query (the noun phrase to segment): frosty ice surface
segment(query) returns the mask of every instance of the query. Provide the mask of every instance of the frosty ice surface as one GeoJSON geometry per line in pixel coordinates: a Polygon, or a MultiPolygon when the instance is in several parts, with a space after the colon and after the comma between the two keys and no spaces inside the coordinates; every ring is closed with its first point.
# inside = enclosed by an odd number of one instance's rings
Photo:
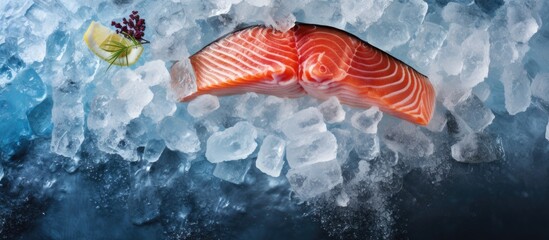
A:
{"type": "MultiPolygon", "coordinates": [[[[412,219],[420,225],[443,208],[445,216],[482,217],[485,209],[500,226],[513,226],[498,232],[512,231],[518,227],[499,215],[501,203],[506,203],[506,212],[519,210],[528,216],[529,208],[542,209],[535,199],[539,189],[546,189],[545,168],[549,136],[548,111],[549,101],[547,30],[548,3],[541,1],[475,1],[471,0],[429,1],[413,0],[269,1],[234,0],[224,1],[73,1],[69,0],[41,1],[0,0],[0,172],[1,228],[6,239],[49,239],[124,238],[226,238],[230,236],[256,237],[267,229],[285,229],[278,232],[284,238],[296,226],[314,226],[299,229],[301,236],[310,238],[320,228],[334,236],[369,236],[384,240],[415,233],[406,219],[412,219]],[[425,128],[398,121],[373,110],[342,107],[335,98],[319,101],[310,98],[288,99],[251,93],[240,96],[198,98],[190,103],[179,103],[175,100],[197,91],[192,68],[186,59],[208,43],[244,24],[266,24],[283,31],[293,27],[296,21],[328,25],[346,30],[412,65],[430,78],[437,91],[437,106],[430,125],[425,128]],[[81,36],[91,20],[108,22],[132,10],[137,7],[148,21],[150,42],[140,62],[131,68],[112,68],[108,71],[83,45],[81,36]],[[483,211],[461,211],[476,208],[468,200],[480,197],[509,200],[483,206],[483,211]],[[234,219],[250,220],[251,215],[255,224],[244,226],[234,219]]],[[[438,234],[454,227],[448,222],[448,228],[432,228],[422,234],[438,234]]],[[[461,222],[463,229],[474,224],[480,232],[485,231],[477,221],[461,222]]],[[[539,221],[521,218],[533,230],[539,221]]]]}
{"type": "Polygon", "coordinates": [[[255,140],[257,137],[257,131],[249,122],[238,122],[237,124],[220,132],[216,132],[209,137],[207,141],[206,152],[206,158],[213,163],[243,159],[249,156],[257,147],[257,143],[255,140]]]}

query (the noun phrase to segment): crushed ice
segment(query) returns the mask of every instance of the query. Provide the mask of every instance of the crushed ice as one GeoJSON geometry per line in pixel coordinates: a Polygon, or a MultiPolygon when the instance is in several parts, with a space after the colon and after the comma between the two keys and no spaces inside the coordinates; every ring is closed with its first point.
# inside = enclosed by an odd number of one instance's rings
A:
{"type": "MultiPolygon", "coordinates": [[[[133,173],[129,203],[134,224],[143,224],[156,218],[166,203],[160,201],[154,173],[157,162],[172,161],[162,177],[164,185],[193,168],[203,169],[202,179],[213,176],[233,184],[247,184],[263,174],[272,179],[269,186],[286,185],[300,201],[326,197],[339,207],[361,206],[358,196],[362,191],[372,192],[368,202],[373,210],[386,209],[386,199],[399,190],[403,176],[413,168],[444,175],[449,169],[447,161],[471,163],[496,162],[506,158],[501,137],[490,126],[502,115],[518,115],[532,108],[547,112],[549,108],[549,70],[546,66],[547,52],[532,52],[532,47],[545,48],[536,38],[543,25],[541,16],[549,12],[543,1],[508,1],[498,5],[477,4],[472,1],[454,1],[447,4],[429,3],[420,0],[400,1],[385,0],[297,1],[166,1],[159,5],[141,1],[101,1],[82,3],[60,0],[56,1],[4,1],[0,6],[3,13],[0,17],[0,155],[0,177],[17,183],[19,174],[9,162],[33,139],[47,139],[48,151],[66,158],[65,169],[72,173],[90,161],[98,165],[110,158],[143,164],[133,173]],[[410,64],[430,77],[438,93],[436,110],[429,126],[419,127],[383,114],[377,108],[357,109],[342,106],[336,98],[319,101],[310,98],[284,99],[251,93],[232,97],[201,96],[188,103],[177,103],[174,96],[185,97],[196,91],[187,57],[208,43],[242,24],[262,23],[284,31],[291,28],[296,20],[344,28],[410,64]],[[149,32],[152,44],[135,68],[108,70],[82,44],[81,37],[91,19],[105,22],[133,7],[141,8],[153,29],[149,32]],[[179,61],[171,71],[179,71],[182,78],[170,83],[170,67],[174,61],[179,61]]],[[[378,211],[379,218],[391,225],[390,210],[378,211]]],[[[537,129],[549,142],[549,123],[545,129],[537,129]]],[[[219,207],[234,205],[220,198],[219,207]]],[[[185,217],[191,210],[183,208],[179,216],[185,217]]]]}

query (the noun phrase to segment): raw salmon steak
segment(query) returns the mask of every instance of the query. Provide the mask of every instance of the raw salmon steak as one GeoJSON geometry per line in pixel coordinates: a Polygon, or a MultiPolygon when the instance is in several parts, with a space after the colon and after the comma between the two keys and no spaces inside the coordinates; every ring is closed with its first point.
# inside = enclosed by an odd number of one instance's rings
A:
{"type": "MultiPolygon", "coordinates": [[[[190,57],[196,83],[196,92],[188,96],[181,97],[180,101],[187,101],[203,94],[210,94],[220,96],[251,92],[292,98],[308,95],[321,99],[326,99],[335,95],[341,103],[356,107],[365,108],[377,106],[384,112],[420,125],[428,125],[433,112],[435,101],[435,92],[428,78],[406,64],[351,34],[331,27],[299,23],[287,32],[281,32],[268,27],[256,26],[234,32],[212,43],[190,57]]],[[[172,70],[172,79],[178,79],[179,72],[172,70]]]]}

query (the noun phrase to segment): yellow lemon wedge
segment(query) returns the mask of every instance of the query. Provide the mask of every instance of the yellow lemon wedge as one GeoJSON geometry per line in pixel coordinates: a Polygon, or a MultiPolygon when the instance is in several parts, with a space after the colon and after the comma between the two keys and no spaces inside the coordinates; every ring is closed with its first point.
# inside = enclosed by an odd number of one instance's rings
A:
{"type": "Polygon", "coordinates": [[[143,51],[143,47],[140,43],[131,40],[121,35],[99,23],[92,21],[84,35],[83,39],[91,51],[97,56],[113,65],[124,66],[129,66],[134,64],[137,62],[143,51]]]}

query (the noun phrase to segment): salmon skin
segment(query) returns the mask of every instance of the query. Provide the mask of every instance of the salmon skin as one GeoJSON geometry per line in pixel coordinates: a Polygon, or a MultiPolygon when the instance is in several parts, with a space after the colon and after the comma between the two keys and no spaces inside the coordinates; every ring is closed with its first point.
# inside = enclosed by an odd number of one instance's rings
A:
{"type": "MultiPolygon", "coordinates": [[[[428,78],[403,62],[349,33],[332,27],[298,23],[286,33],[264,26],[254,26],[236,31],[217,40],[190,57],[190,61],[194,73],[197,91],[190,95],[180,98],[180,101],[189,101],[202,94],[210,94],[219,96],[237,94],[248,92],[294,98],[309,95],[323,100],[335,95],[343,104],[361,108],[376,106],[384,112],[416,124],[427,125],[432,117],[435,101],[435,91],[428,78]]],[[[177,73],[172,69],[172,79],[177,79],[177,73]]]]}

